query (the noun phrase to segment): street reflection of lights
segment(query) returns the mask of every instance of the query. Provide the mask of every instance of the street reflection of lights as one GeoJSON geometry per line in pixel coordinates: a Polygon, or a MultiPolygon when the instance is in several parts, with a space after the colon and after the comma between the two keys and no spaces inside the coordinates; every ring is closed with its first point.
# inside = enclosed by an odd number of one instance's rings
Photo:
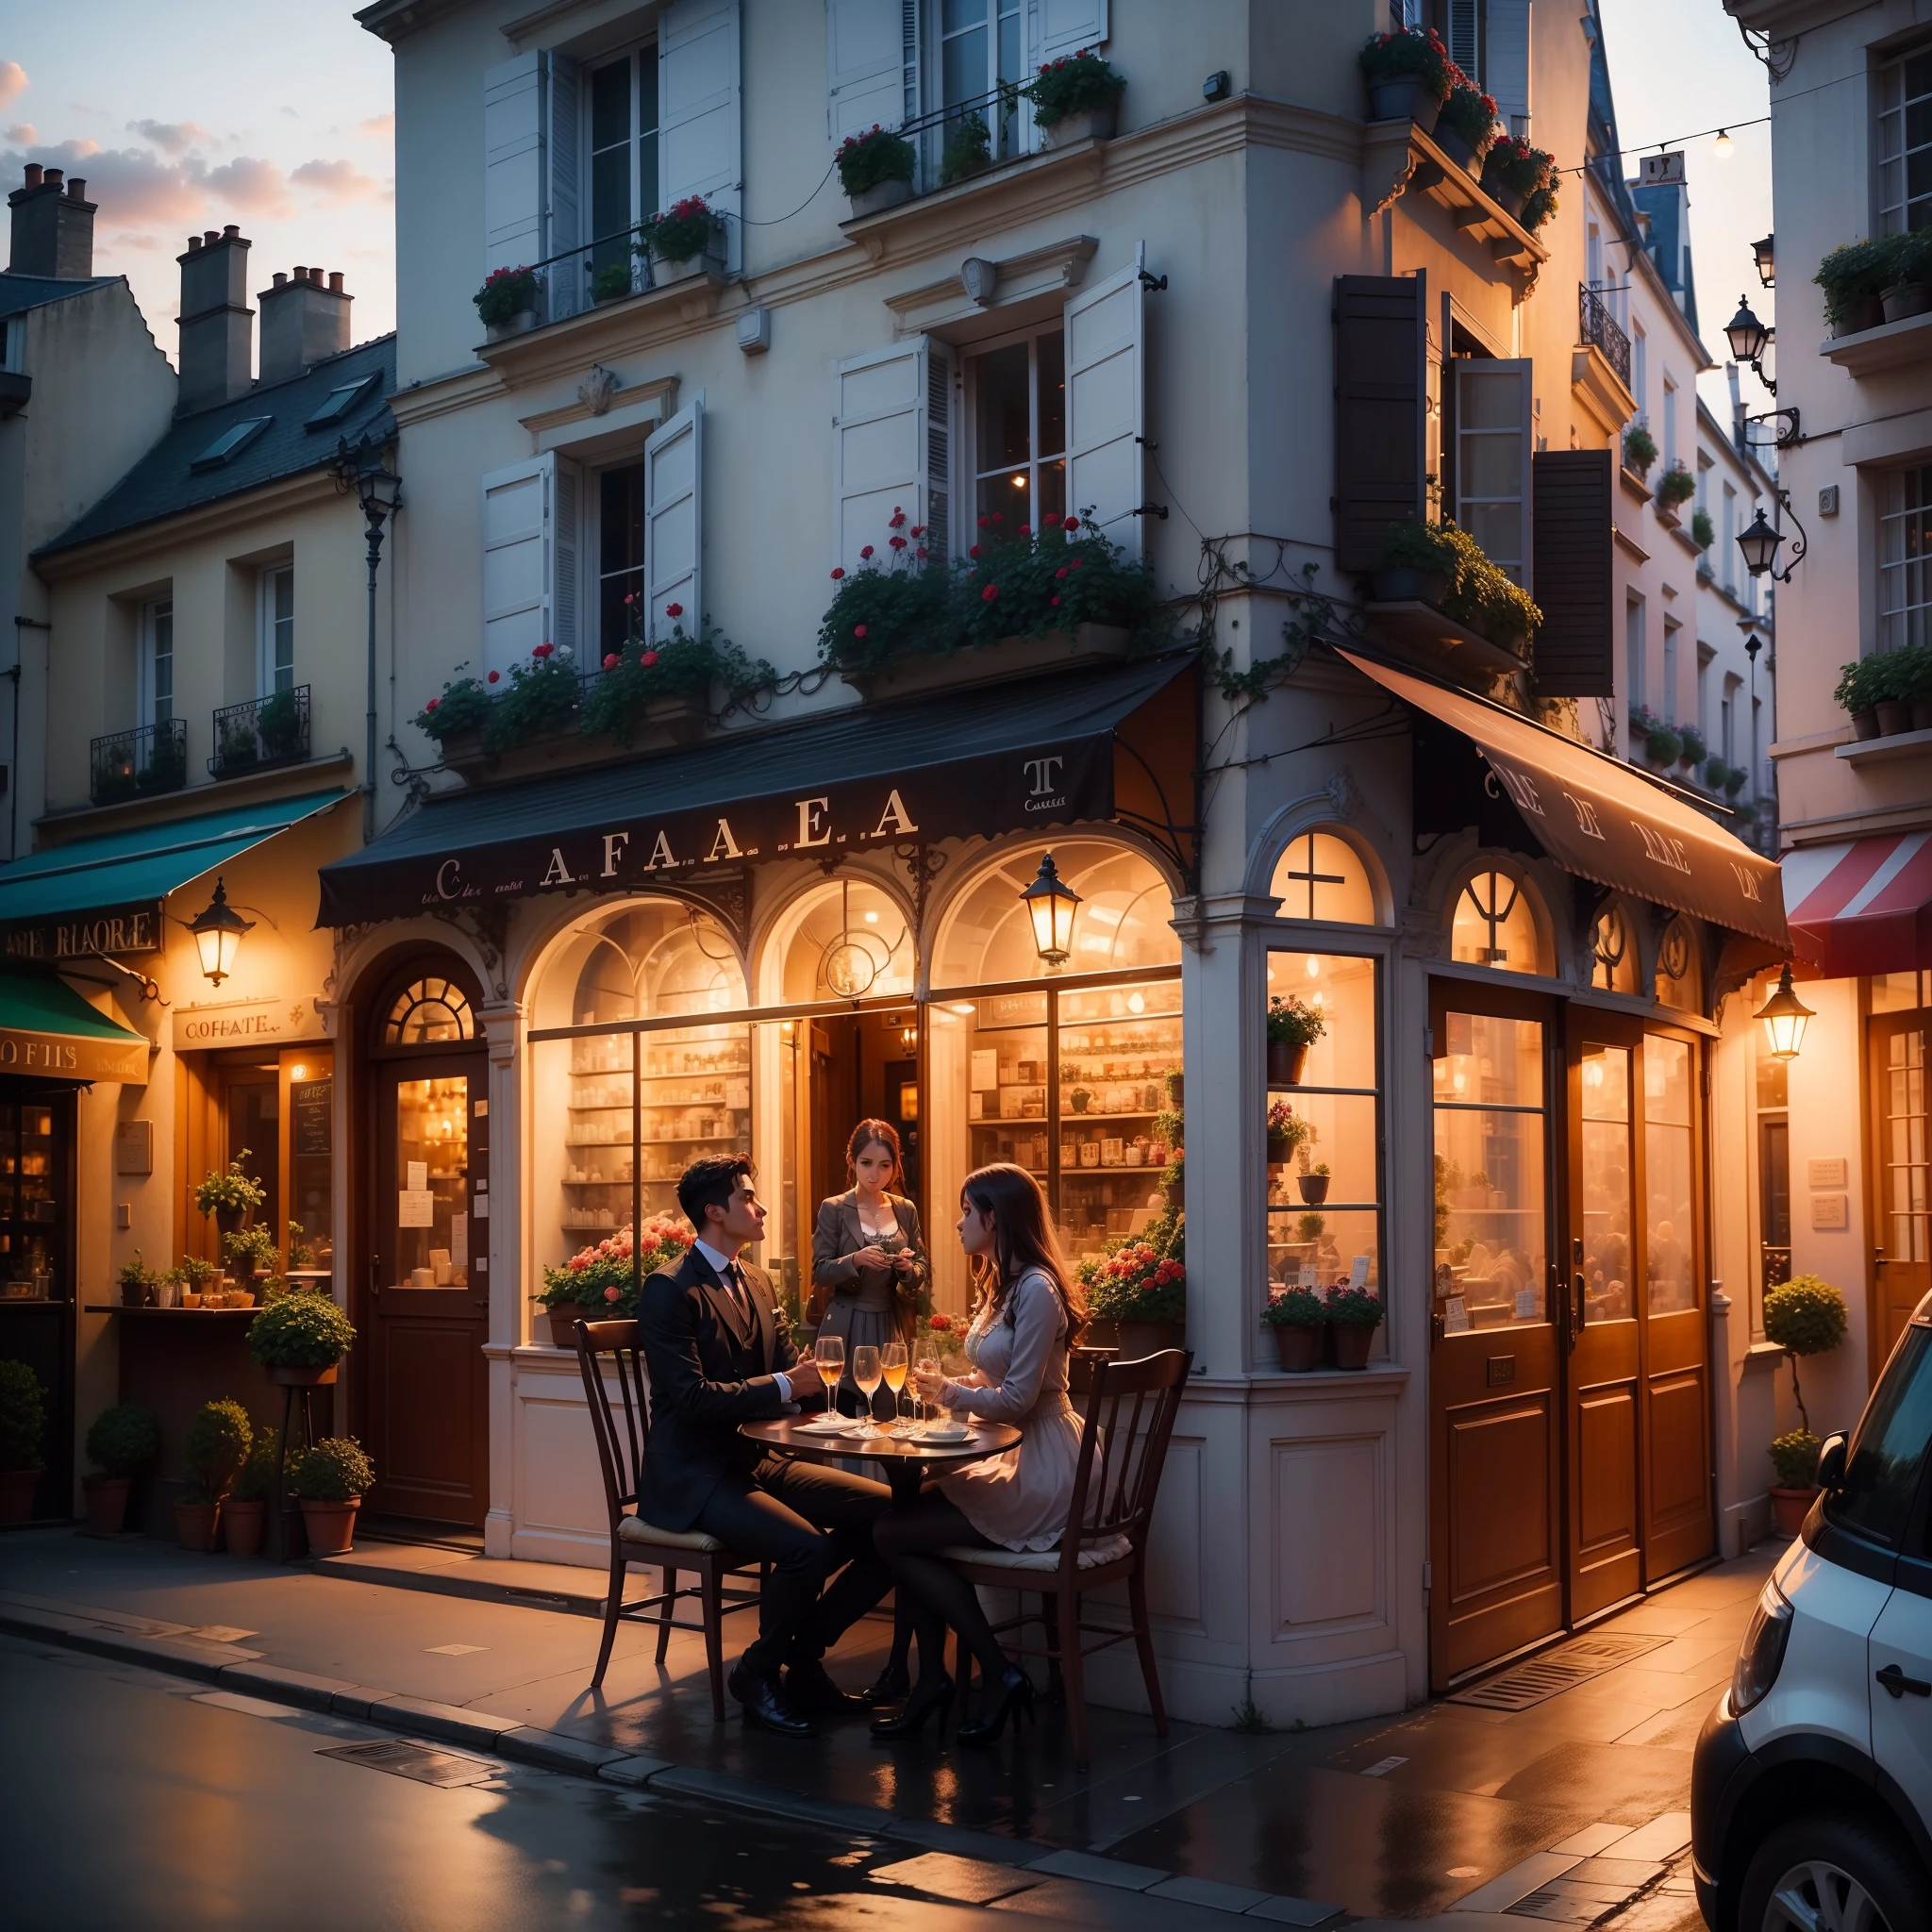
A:
{"type": "Polygon", "coordinates": [[[1016,475],[1010,479],[1013,489],[1024,491],[1027,486],[1027,478],[1023,475],[1016,475]]]}

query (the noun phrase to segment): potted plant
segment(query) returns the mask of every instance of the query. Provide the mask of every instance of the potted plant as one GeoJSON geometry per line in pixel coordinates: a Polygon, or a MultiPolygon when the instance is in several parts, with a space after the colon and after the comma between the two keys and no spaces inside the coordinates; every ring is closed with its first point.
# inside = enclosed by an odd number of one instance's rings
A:
{"type": "Polygon", "coordinates": [[[190,1426],[183,1454],[190,1474],[175,1507],[178,1539],[183,1549],[202,1553],[213,1551],[224,1495],[249,1453],[254,1431],[245,1411],[238,1402],[224,1399],[203,1404],[190,1426]]]}
{"type": "Polygon", "coordinates": [[[834,155],[842,189],[850,202],[850,220],[859,220],[910,199],[917,159],[913,145],[901,135],[874,124],[870,130],[847,136],[834,155]]]}
{"type": "Polygon", "coordinates": [[[1487,155],[1481,184],[1484,190],[1512,219],[1522,216],[1530,196],[1547,189],[1551,178],[1555,157],[1526,142],[1507,134],[1499,134],[1487,155]]]}
{"type": "Polygon", "coordinates": [[[1657,488],[1657,495],[1660,519],[1674,527],[1678,520],[1678,507],[1694,496],[1696,490],[1695,478],[1680,459],[1667,469],[1657,488]]]}
{"type": "Polygon", "coordinates": [[[1879,291],[1884,322],[1890,324],[1924,313],[1932,308],[1932,231],[1919,229],[1884,238],[1885,257],[1892,280],[1879,291]]]}
{"type": "Polygon", "coordinates": [[[159,1444],[158,1423],[151,1412],[137,1406],[122,1404],[105,1409],[89,1428],[85,1453],[100,1473],[84,1476],[88,1535],[109,1537],[119,1534],[124,1526],[131,1479],[158,1456],[159,1444]]]}
{"type": "Polygon", "coordinates": [[[231,1160],[225,1172],[211,1170],[194,1189],[193,1199],[198,1211],[214,1218],[218,1231],[224,1236],[242,1227],[246,1215],[261,1207],[266,1198],[263,1189],[245,1173],[241,1163],[248,1158],[251,1150],[244,1148],[231,1160]]]}
{"type": "Polygon", "coordinates": [[[700,195],[691,195],[648,217],[640,226],[637,251],[650,257],[652,287],[660,288],[721,267],[725,250],[722,220],[700,195]]]}
{"type": "Polygon", "coordinates": [[[1266,1118],[1266,1158],[1270,1166],[1286,1164],[1313,1135],[1312,1124],[1294,1114],[1290,1104],[1282,1099],[1270,1103],[1266,1118]]]}
{"type": "Polygon", "coordinates": [[[185,1307],[198,1308],[203,1306],[219,1275],[219,1270],[213,1264],[199,1257],[184,1256],[173,1272],[179,1277],[181,1305],[185,1307]]]}
{"type": "Polygon", "coordinates": [[[1070,1096],[1070,1102],[1073,1111],[1078,1115],[1087,1113],[1093,1098],[1092,1091],[1082,1087],[1076,1087],[1070,1096]]]}
{"type": "Polygon", "coordinates": [[[1703,762],[1708,756],[1708,749],[1696,727],[1688,724],[1678,728],[1679,746],[1678,762],[1688,770],[1703,762]]]}
{"type": "Polygon", "coordinates": [[[1623,466],[1640,477],[1644,476],[1658,454],[1657,445],[1645,425],[1640,420],[1624,431],[1623,441],[1623,466]]]}
{"type": "Polygon", "coordinates": [[[633,1230],[628,1226],[578,1251],[565,1264],[543,1269],[543,1285],[535,1298],[548,1315],[553,1345],[575,1349],[575,1322],[631,1318],[636,1316],[640,1285],[646,1275],[675,1265],[691,1243],[692,1234],[681,1218],[661,1215],[646,1218],[633,1257],[633,1230]]]}
{"type": "Polygon", "coordinates": [[[1320,1366],[1326,1314],[1324,1300],[1312,1290],[1297,1287],[1273,1287],[1261,1315],[1262,1324],[1274,1333],[1282,1370],[1292,1373],[1307,1373],[1320,1366]]]}
{"type": "Polygon", "coordinates": [[[321,1556],[344,1554],[352,1547],[356,1515],[362,1497],[374,1484],[373,1464],[356,1438],[325,1438],[308,1449],[292,1467],[291,1483],[301,1507],[310,1554],[321,1556]]]}
{"type": "Polygon", "coordinates": [[[1691,523],[1691,533],[1693,541],[1700,552],[1707,552],[1713,543],[1715,535],[1714,523],[1707,509],[1700,508],[1693,512],[1691,523]]]}
{"type": "Polygon", "coordinates": [[[1824,291],[1824,314],[1835,337],[1842,337],[1880,325],[1885,319],[1881,292],[1896,281],[1888,237],[1841,244],[1825,256],[1812,279],[1824,291]]]}
{"type": "Polygon", "coordinates": [[[1480,176],[1486,157],[1500,133],[1497,102],[1464,78],[1458,77],[1452,87],[1434,127],[1434,138],[1439,147],[1468,171],[1480,176]]]}
{"type": "Polygon", "coordinates": [[[1327,1324],[1336,1367],[1346,1370],[1361,1370],[1367,1368],[1375,1328],[1380,1324],[1384,1313],[1381,1296],[1372,1289],[1342,1286],[1331,1290],[1325,1303],[1327,1324]]]}
{"type": "Polygon", "coordinates": [[[945,186],[989,169],[992,162],[991,130],[983,115],[975,111],[965,114],[952,125],[947,134],[941,160],[940,184],[945,186]]]}
{"type": "Polygon", "coordinates": [[[158,1274],[143,1264],[141,1251],[137,1250],[133,1258],[122,1266],[117,1274],[123,1307],[140,1307],[155,1306],[158,1274]]]}
{"type": "Polygon", "coordinates": [[[1810,1430],[1798,1375],[1798,1357],[1827,1352],[1841,1343],[1847,1325],[1847,1307],[1840,1291],[1818,1276],[1806,1273],[1765,1292],[1763,1309],[1765,1338],[1785,1350],[1790,1364],[1793,1397],[1800,1420],[1800,1429],[1778,1436],[1771,1446],[1779,1481],[1769,1489],[1778,1533],[1790,1537],[1797,1535],[1817,1491],[1814,1477],[1820,1442],[1810,1430]]]}
{"type": "Polygon", "coordinates": [[[1124,77],[1091,47],[1043,64],[1031,82],[1019,92],[1033,104],[1035,121],[1051,148],[1066,147],[1089,139],[1110,140],[1116,131],[1119,102],[1126,84],[1124,77]]]}
{"type": "Polygon", "coordinates": [[[1383,541],[1373,577],[1372,595],[1375,602],[1420,601],[1436,607],[1441,603],[1456,575],[1458,559],[1456,549],[1440,526],[1409,519],[1392,525],[1383,541]]]}
{"type": "Polygon", "coordinates": [[[591,277],[591,291],[593,303],[600,305],[627,296],[633,291],[632,269],[627,262],[609,262],[598,268],[591,277]]]}
{"type": "Polygon", "coordinates": [[[1645,738],[1646,755],[1651,764],[1660,770],[1666,770],[1677,761],[1681,749],[1681,737],[1675,728],[1654,720],[1645,738]]]}
{"type": "Polygon", "coordinates": [[[227,1306],[248,1307],[255,1292],[253,1285],[258,1277],[273,1274],[279,1254],[273,1235],[267,1227],[257,1225],[232,1231],[221,1237],[224,1254],[233,1273],[234,1282],[227,1306]]]}
{"type": "Polygon", "coordinates": [[[1296,1179],[1303,1203],[1310,1207],[1319,1207],[1326,1201],[1330,1183],[1330,1173],[1326,1162],[1317,1162],[1311,1166],[1304,1164],[1296,1179]]]}
{"type": "Polygon", "coordinates": [[[264,756],[271,759],[288,758],[301,752],[303,721],[299,700],[294,689],[276,691],[258,707],[256,716],[256,731],[264,756]]]}
{"type": "Polygon", "coordinates": [[[1176,1143],[1173,1148],[1161,1174],[1162,1199],[1165,1209],[1170,1212],[1179,1212],[1185,1206],[1184,1162],[1184,1148],[1176,1143]]]}
{"type": "Polygon", "coordinates": [[[356,1330],[327,1292],[300,1292],[281,1295],[267,1304],[247,1327],[251,1357],[269,1370],[270,1380],[279,1386],[308,1387],[333,1384],[337,1378],[337,1367],[355,1339],[356,1330]]]}
{"type": "Polygon", "coordinates": [[[1292,994],[1271,997],[1266,1019],[1267,1082],[1271,1087],[1299,1085],[1310,1045],[1326,1031],[1325,1022],[1316,1009],[1292,994]]]}
{"type": "Polygon", "coordinates": [[[42,1472],[42,1445],[45,1423],[45,1395],[41,1382],[30,1367],[20,1361],[0,1360],[0,1525],[24,1524],[30,1519],[35,1493],[42,1472]]]}
{"type": "Polygon", "coordinates": [[[1373,35],[1358,51],[1357,61],[1366,80],[1370,121],[1408,119],[1425,133],[1433,130],[1443,104],[1460,75],[1435,29],[1403,29],[1373,35]]]}
{"type": "Polygon", "coordinates": [[[267,1507],[274,1494],[281,1449],[280,1432],[269,1428],[258,1431],[224,1504],[222,1518],[224,1537],[228,1555],[239,1557],[258,1557],[264,1544],[267,1507]]]}
{"type": "Polygon", "coordinates": [[[1185,1318],[1185,1270],[1183,1260],[1153,1239],[1140,1238],[1110,1244],[1108,1250],[1075,1264],[1077,1276],[1087,1288],[1092,1315],[1117,1324],[1119,1356],[1125,1360],[1178,1346],[1185,1318]]]}
{"type": "Polygon", "coordinates": [[[502,267],[491,273],[474,299],[480,320],[484,323],[490,341],[533,328],[538,325],[541,291],[539,276],[533,267],[502,267]]]}
{"type": "Polygon", "coordinates": [[[1441,538],[1456,557],[1455,575],[1441,606],[1442,612],[1520,658],[1525,656],[1529,637],[1541,621],[1541,611],[1521,586],[1489,559],[1474,537],[1450,521],[1439,526],[1441,538]]]}
{"type": "Polygon", "coordinates": [[[186,781],[186,762],[184,742],[170,733],[163,733],[156,737],[150,747],[147,761],[134,775],[134,789],[144,795],[178,790],[186,781]]]}

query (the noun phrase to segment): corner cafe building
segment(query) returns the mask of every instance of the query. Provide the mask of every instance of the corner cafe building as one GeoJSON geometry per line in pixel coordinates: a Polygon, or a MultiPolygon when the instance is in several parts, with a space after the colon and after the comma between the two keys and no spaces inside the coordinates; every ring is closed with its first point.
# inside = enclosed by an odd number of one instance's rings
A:
{"type": "MultiPolygon", "coordinates": [[[[377,1510],[480,1527],[491,1555],[605,1563],[602,1498],[577,1372],[532,1306],[544,1266],[674,1203],[676,1174],[700,1153],[749,1152],[772,1213],[761,1258],[789,1297],[807,1293],[816,1204],[844,1187],[843,1141],[862,1114],[894,1121],[931,1242],[938,1307],[963,1310],[968,1284],[950,1229],[963,1175],[999,1158],[1037,1174],[1073,1256],[1146,1228],[1161,1206],[1163,1075],[1184,1066],[1191,1383],[1163,1480],[1149,1587],[1170,1703],[1211,1723],[1248,1691],[1277,1723],[1390,1711],[1733,1549],[1739,1484],[1761,1497],[1761,1474],[1727,1469],[1738,1341],[1719,1312],[1710,1071],[1754,1033],[1739,992],[1788,950],[1776,871],[1660,784],[1500,708],[1361,652],[1323,652],[1232,727],[1205,730],[1197,664],[1184,652],[845,708],[597,768],[442,791],[322,874],[321,923],[335,929],[341,1138],[358,1147],[338,1203],[353,1265],[338,1276],[359,1331],[346,1415],[375,1457],[377,1510]],[[1388,1306],[1368,1371],[1283,1374],[1260,1314],[1272,1285],[1357,1278],[1388,1306]],[[1267,1004],[1290,993],[1316,1005],[1327,1024],[1294,1085],[1269,1085],[1267,1004]],[[1065,961],[1043,958],[1024,900],[1047,853],[1077,901],[1065,961]],[[1308,1176],[1266,1159],[1271,1102],[1313,1125],[1308,1176]]],[[[1096,1692],[1133,1705],[1139,1683],[1106,1655],[1096,1692]]]]}

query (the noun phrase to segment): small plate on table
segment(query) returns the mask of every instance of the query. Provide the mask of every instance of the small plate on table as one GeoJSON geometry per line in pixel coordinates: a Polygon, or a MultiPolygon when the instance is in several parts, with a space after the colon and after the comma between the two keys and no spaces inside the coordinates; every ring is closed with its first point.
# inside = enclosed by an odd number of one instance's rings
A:
{"type": "Polygon", "coordinates": [[[962,1425],[935,1424],[927,1426],[919,1439],[924,1443],[941,1446],[951,1446],[972,1441],[974,1438],[974,1430],[962,1425]]]}
{"type": "Polygon", "coordinates": [[[833,1437],[845,1437],[859,1434],[862,1424],[839,1416],[822,1417],[812,1421],[793,1424],[792,1433],[801,1435],[833,1437]]]}

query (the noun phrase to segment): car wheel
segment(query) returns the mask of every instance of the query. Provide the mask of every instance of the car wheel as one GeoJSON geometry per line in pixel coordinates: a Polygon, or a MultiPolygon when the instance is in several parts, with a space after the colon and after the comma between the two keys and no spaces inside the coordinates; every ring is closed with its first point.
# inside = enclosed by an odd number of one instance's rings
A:
{"type": "Polygon", "coordinates": [[[1928,1932],[1924,1877],[1909,1852],[1889,1832],[1858,1819],[1824,1817],[1796,1820],[1778,1828],[1758,1849],[1748,1865],[1740,1892],[1739,1932],[1928,1932]]]}

